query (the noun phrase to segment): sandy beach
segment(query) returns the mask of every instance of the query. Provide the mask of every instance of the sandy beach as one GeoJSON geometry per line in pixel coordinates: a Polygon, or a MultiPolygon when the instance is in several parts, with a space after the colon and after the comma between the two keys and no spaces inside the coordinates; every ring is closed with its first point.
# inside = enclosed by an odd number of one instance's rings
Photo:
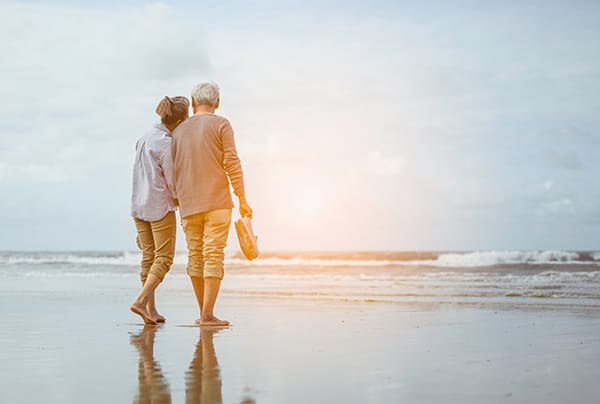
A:
{"type": "Polygon", "coordinates": [[[0,329],[0,403],[99,403],[152,402],[295,403],[320,402],[366,403],[416,402],[425,403],[533,403],[596,402],[600,392],[597,381],[600,376],[600,321],[596,308],[574,307],[551,308],[530,306],[342,301],[329,299],[288,297],[240,296],[225,292],[218,303],[217,313],[233,322],[230,328],[210,332],[191,326],[197,316],[191,291],[182,282],[165,282],[158,292],[159,307],[168,321],[161,327],[146,327],[127,309],[138,287],[132,279],[69,278],[28,279],[4,277],[0,289],[3,325],[0,329]]]}

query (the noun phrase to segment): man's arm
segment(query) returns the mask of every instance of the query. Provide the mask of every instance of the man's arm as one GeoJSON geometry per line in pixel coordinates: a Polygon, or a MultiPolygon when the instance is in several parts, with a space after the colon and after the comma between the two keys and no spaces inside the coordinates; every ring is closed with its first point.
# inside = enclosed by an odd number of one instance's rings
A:
{"type": "Polygon", "coordinates": [[[246,216],[252,218],[252,210],[248,204],[245,195],[243,172],[240,160],[238,156],[235,143],[233,130],[229,122],[225,120],[221,127],[223,154],[223,164],[226,172],[233,187],[235,195],[239,197],[240,212],[241,216],[246,216]]]}

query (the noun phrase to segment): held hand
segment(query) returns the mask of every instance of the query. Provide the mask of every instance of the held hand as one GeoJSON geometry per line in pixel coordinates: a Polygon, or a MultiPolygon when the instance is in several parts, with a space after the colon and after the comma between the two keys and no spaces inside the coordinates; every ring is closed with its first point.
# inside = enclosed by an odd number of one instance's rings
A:
{"type": "Polygon", "coordinates": [[[253,211],[252,210],[245,199],[240,198],[240,205],[239,209],[241,217],[249,217],[251,220],[252,218],[253,211]]]}

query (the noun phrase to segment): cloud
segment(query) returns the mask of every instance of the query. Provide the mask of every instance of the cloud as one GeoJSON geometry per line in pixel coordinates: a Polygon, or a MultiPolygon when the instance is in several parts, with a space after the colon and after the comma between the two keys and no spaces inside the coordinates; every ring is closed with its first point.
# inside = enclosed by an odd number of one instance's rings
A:
{"type": "Polygon", "coordinates": [[[368,164],[369,172],[371,175],[394,176],[398,176],[402,171],[404,161],[401,157],[397,156],[388,156],[384,155],[379,151],[373,151],[368,154],[368,164]]]}
{"type": "Polygon", "coordinates": [[[210,70],[209,58],[200,41],[196,40],[202,31],[183,22],[173,9],[160,3],[134,9],[120,8],[115,11],[46,6],[39,4],[2,3],[0,7],[0,52],[7,56],[0,59],[0,70],[4,78],[0,83],[0,90],[4,97],[0,130],[0,154],[3,164],[0,181],[63,181],[107,163],[105,156],[131,150],[131,140],[139,135],[139,121],[153,112],[153,104],[165,93],[170,94],[179,87],[187,93],[191,77],[210,70]]]}
{"type": "Polygon", "coordinates": [[[156,118],[153,111],[157,102],[163,95],[187,95],[194,82],[211,71],[210,59],[201,38],[204,33],[201,26],[190,24],[170,6],[158,3],[140,7],[85,8],[76,6],[53,6],[41,4],[0,3],[0,51],[5,57],[0,58],[0,91],[3,95],[0,111],[0,181],[4,196],[0,202],[1,218],[8,228],[0,237],[3,248],[85,248],[108,249],[129,245],[132,237],[128,215],[128,204],[134,142],[156,118]],[[82,219],[90,229],[94,232],[83,232],[82,219]]]}
{"type": "Polygon", "coordinates": [[[549,149],[544,151],[543,156],[544,159],[550,166],[566,170],[581,170],[584,168],[584,164],[575,152],[571,151],[558,151],[549,149]]]}
{"type": "MultiPolygon", "coordinates": [[[[2,84],[13,91],[24,82],[34,83],[44,88],[62,86],[67,90],[74,84],[86,84],[104,95],[116,89],[127,90],[123,85],[132,81],[136,84],[161,81],[172,81],[173,77],[195,73],[206,68],[209,64],[206,53],[197,38],[202,33],[201,29],[189,26],[168,6],[158,3],[135,9],[118,8],[114,11],[45,6],[33,4],[27,5],[3,3],[0,30],[3,40],[0,46],[11,58],[3,58],[0,66],[10,72],[14,80],[2,84]]],[[[46,101],[51,94],[45,94],[40,102],[46,101]]],[[[92,97],[96,94],[90,91],[88,95],[92,97]]],[[[34,94],[22,94],[30,97],[34,94]]]]}
{"type": "Polygon", "coordinates": [[[536,212],[537,214],[542,216],[549,215],[559,215],[566,214],[573,215],[577,213],[576,207],[575,207],[571,198],[566,197],[562,197],[562,198],[541,203],[536,212]]]}
{"type": "Polygon", "coordinates": [[[192,84],[206,77],[222,85],[222,113],[232,121],[246,176],[248,192],[264,248],[362,249],[455,248],[523,248],[542,244],[544,231],[533,241],[522,230],[569,213],[573,222],[589,223],[600,204],[597,182],[598,99],[598,30],[594,13],[556,3],[539,14],[515,2],[498,8],[482,4],[473,9],[439,4],[434,13],[427,7],[406,7],[384,2],[371,5],[314,2],[295,6],[238,2],[234,3],[155,4],[139,7],[100,3],[95,7],[0,3],[0,71],[4,79],[0,81],[0,183],[7,198],[0,201],[0,218],[9,230],[0,236],[4,248],[133,248],[133,230],[127,213],[134,142],[155,119],[154,106],[163,95],[187,95],[192,84]],[[546,23],[561,14],[559,31],[546,23]],[[298,210],[311,218],[295,215],[298,210]]]}

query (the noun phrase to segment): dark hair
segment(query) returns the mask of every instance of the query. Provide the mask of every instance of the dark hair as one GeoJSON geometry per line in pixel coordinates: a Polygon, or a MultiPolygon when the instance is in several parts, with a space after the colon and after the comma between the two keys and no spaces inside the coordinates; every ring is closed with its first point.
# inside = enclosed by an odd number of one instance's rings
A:
{"type": "Polygon", "coordinates": [[[161,122],[166,125],[172,125],[188,117],[189,103],[186,97],[181,96],[171,97],[165,96],[159,103],[156,109],[156,113],[161,117],[161,122]]]}

